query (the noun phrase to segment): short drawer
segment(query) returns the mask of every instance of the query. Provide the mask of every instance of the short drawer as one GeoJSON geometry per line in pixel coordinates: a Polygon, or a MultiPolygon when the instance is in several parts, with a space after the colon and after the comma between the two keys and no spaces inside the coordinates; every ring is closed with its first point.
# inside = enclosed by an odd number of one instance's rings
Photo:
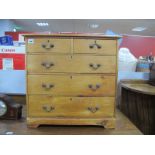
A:
{"type": "Polygon", "coordinates": [[[36,55],[32,54],[28,54],[27,57],[27,69],[28,73],[54,73],[67,72],[71,71],[69,70],[69,66],[71,66],[71,58],[69,56],[63,55],[54,55],[48,54],[40,55],[42,54],[36,55]]]}
{"type": "Polygon", "coordinates": [[[82,55],[78,56],[80,55],[76,56],[78,55],[74,56],[73,55],[71,68],[72,72],[81,73],[116,73],[116,57],[114,56],[102,56],[82,55]]]}
{"type": "Polygon", "coordinates": [[[41,96],[35,95],[32,95],[28,96],[28,113],[29,117],[67,117],[86,118],[93,118],[106,117],[110,117],[114,116],[114,98],[112,97],[65,97],[54,97],[46,95],[39,95],[41,96]]]}
{"type": "Polygon", "coordinates": [[[27,67],[28,73],[116,73],[116,57],[114,56],[100,56],[82,55],[75,55],[71,56],[67,55],[52,55],[48,54],[40,55],[28,54],[27,57],[27,67]]]}
{"type": "Polygon", "coordinates": [[[28,75],[28,82],[27,80],[28,86],[28,94],[49,94],[55,96],[115,96],[115,83],[116,81],[115,76],[97,75],[54,75],[50,74],[52,75],[28,75]]]}
{"type": "Polygon", "coordinates": [[[116,40],[103,40],[87,39],[74,39],[74,53],[89,53],[94,54],[109,55],[116,55],[117,48],[117,44],[116,40]]]}
{"type": "Polygon", "coordinates": [[[26,40],[27,46],[27,52],[34,53],[48,53],[46,52],[55,53],[70,53],[71,51],[71,39],[55,38],[29,38],[26,40]]]}

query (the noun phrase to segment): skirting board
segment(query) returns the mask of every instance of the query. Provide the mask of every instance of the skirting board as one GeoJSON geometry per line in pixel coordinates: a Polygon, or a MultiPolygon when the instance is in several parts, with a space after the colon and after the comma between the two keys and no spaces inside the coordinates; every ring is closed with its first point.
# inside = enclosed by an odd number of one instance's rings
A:
{"type": "Polygon", "coordinates": [[[114,117],[110,118],[94,118],[90,119],[86,118],[81,118],[77,119],[76,117],[76,119],[72,118],[43,118],[39,117],[35,118],[34,117],[32,118],[28,117],[27,120],[27,126],[30,128],[36,128],[40,125],[92,125],[103,126],[105,128],[115,128],[115,119],[114,117]]]}

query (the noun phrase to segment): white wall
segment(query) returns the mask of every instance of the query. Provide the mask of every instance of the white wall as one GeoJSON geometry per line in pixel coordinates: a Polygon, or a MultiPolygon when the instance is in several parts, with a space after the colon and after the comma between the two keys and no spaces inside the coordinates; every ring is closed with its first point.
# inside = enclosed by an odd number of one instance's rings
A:
{"type": "MultiPolygon", "coordinates": [[[[25,71],[20,70],[10,71],[4,70],[0,70],[0,93],[6,93],[21,94],[25,94],[25,71]]],[[[12,31],[15,26],[15,25],[11,20],[5,19],[0,19],[0,37],[5,35],[5,32],[8,31],[12,31]]]]}
{"type": "Polygon", "coordinates": [[[0,19],[0,36],[4,36],[5,35],[5,31],[12,31],[15,26],[13,22],[11,20],[5,19],[0,19]]]}
{"type": "Polygon", "coordinates": [[[0,93],[13,94],[26,94],[26,71],[22,70],[0,70],[0,93]]]}

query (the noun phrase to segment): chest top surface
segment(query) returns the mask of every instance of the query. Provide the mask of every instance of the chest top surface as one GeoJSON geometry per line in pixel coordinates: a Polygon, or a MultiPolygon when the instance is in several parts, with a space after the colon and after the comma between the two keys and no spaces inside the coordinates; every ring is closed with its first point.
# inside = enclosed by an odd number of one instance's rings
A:
{"type": "Polygon", "coordinates": [[[110,39],[115,39],[116,40],[122,38],[119,36],[115,36],[105,35],[96,33],[92,33],[90,34],[26,34],[22,35],[26,38],[35,37],[65,37],[63,38],[70,37],[74,37],[72,38],[76,37],[89,38],[95,38],[110,39]]]}

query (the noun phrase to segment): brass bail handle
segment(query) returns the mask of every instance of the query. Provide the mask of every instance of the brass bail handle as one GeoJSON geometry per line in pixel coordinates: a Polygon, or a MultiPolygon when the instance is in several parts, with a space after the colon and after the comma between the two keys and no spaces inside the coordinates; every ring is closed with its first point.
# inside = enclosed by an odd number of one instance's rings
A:
{"type": "Polygon", "coordinates": [[[46,89],[50,89],[54,87],[54,85],[52,84],[46,84],[44,83],[43,82],[42,87],[46,89]]]}
{"type": "Polygon", "coordinates": [[[101,68],[101,64],[96,64],[90,63],[89,66],[90,67],[94,70],[97,70],[100,66],[101,68]]]}
{"type": "Polygon", "coordinates": [[[90,112],[95,113],[99,110],[99,107],[89,107],[87,108],[90,112]]]}
{"type": "Polygon", "coordinates": [[[53,106],[49,106],[45,105],[41,108],[45,111],[48,112],[54,111],[55,109],[55,107],[53,106]]]}
{"type": "Polygon", "coordinates": [[[102,46],[98,44],[96,40],[95,39],[94,44],[90,44],[89,47],[90,48],[94,48],[95,46],[99,49],[103,47],[102,46]]]}
{"type": "Polygon", "coordinates": [[[47,42],[48,43],[43,43],[42,46],[42,48],[49,49],[54,48],[54,44],[50,43],[49,39],[47,42]]]}
{"type": "Polygon", "coordinates": [[[53,66],[54,66],[54,63],[50,62],[42,62],[41,65],[45,67],[47,69],[48,69],[53,66]]]}
{"type": "Polygon", "coordinates": [[[101,87],[101,85],[99,84],[94,85],[90,84],[87,86],[93,91],[95,91],[101,87]]]}

